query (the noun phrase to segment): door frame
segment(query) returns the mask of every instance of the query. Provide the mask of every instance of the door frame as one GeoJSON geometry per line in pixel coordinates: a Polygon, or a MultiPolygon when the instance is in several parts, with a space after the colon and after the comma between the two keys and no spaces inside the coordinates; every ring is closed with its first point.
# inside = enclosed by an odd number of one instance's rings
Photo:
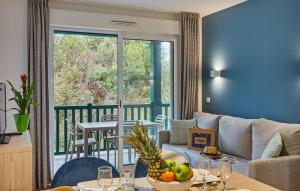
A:
{"type": "MultiPolygon", "coordinates": [[[[119,133],[118,140],[119,138],[118,153],[118,166],[120,170],[122,170],[123,164],[123,143],[122,139],[123,133],[123,113],[124,111],[123,104],[123,41],[125,39],[138,40],[147,40],[168,41],[173,43],[173,50],[171,59],[173,59],[171,64],[171,74],[173,73],[171,80],[171,113],[173,118],[176,118],[180,104],[180,93],[178,93],[180,88],[180,72],[179,61],[181,57],[179,48],[180,42],[180,35],[167,35],[149,34],[119,31],[80,27],[66,26],[51,25],[49,28],[49,90],[49,97],[53,99],[49,99],[49,114],[50,119],[53,119],[54,115],[54,62],[54,35],[56,30],[62,31],[83,32],[81,33],[109,34],[117,36],[118,49],[117,58],[117,64],[118,86],[117,92],[118,92],[117,98],[118,112],[118,127],[119,133]]],[[[51,175],[53,176],[54,169],[54,165],[53,148],[50,148],[52,159],[51,168],[51,175]]],[[[52,143],[52,138],[54,134],[53,128],[50,131],[50,137],[51,135],[50,143],[52,143]]],[[[53,121],[54,120],[50,120],[50,127],[53,127],[53,121]]]]}

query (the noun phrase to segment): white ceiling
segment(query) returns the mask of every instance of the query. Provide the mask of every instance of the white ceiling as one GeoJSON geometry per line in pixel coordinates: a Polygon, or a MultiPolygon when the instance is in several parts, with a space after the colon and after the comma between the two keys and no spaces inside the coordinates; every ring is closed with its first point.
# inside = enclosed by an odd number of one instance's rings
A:
{"type": "Polygon", "coordinates": [[[246,1],[247,0],[81,0],[79,1],[85,2],[102,3],[121,6],[123,7],[136,8],[159,11],[168,12],[179,12],[183,11],[192,12],[197,12],[201,14],[201,16],[209,15],[210,14],[246,1]]]}

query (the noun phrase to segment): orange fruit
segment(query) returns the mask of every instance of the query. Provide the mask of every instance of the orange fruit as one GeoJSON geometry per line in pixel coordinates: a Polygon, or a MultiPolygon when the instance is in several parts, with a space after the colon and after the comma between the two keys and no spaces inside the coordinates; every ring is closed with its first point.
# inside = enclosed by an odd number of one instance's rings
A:
{"type": "Polygon", "coordinates": [[[193,172],[192,168],[188,168],[190,169],[189,174],[189,178],[188,179],[192,178],[193,176],[193,172]]]}
{"type": "Polygon", "coordinates": [[[162,173],[160,177],[160,180],[165,182],[169,182],[177,180],[176,179],[175,175],[172,171],[169,171],[162,173]]]}

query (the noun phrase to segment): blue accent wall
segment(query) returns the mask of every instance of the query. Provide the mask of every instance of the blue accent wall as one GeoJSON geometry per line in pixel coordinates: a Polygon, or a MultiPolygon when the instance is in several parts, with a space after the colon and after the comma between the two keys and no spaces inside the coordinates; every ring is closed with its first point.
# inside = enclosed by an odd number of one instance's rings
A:
{"type": "Polygon", "coordinates": [[[293,123],[300,123],[300,0],[250,0],[243,3],[205,17],[203,19],[203,68],[202,72],[203,82],[203,111],[207,112],[237,116],[248,118],[264,118],[293,123]],[[221,77],[213,78],[208,77],[210,69],[221,69],[221,77]],[[205,97],[211,97],[211,103],[205,103],[205,97]]]}

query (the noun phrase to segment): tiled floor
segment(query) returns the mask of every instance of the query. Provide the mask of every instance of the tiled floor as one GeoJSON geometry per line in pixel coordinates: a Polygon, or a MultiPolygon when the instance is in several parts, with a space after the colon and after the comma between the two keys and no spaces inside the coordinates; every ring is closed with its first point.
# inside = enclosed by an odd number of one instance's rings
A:
{"type": "MultiPolygon", "coordinates": [[[[55,155],[54,158],[54,174],[65,162],[65,155],[55,155]]],[[[123,160],[124,158],[124,163],[125,165],[132,164],[135,162],[135,158],[136,158],[133,150],[132,149],[131,156],[131,161],[129,160],[128,151],[127,149],[124,149],[123,160]]],[[[112,149],[110,152],[110,161],[109,161],[113,166],[114,164],[114,152],[112,149]]],[[[105,151],[101,151],[100,156],[101,159],[107,160],[107,152],[105,151]]],[[[76,154],[73,154],[73,159],[76,158],[76,154]]],[[[82,152],[81,157],[83,157],[83,153],[82,152]]],[[[97,153],[95,153],[96,158],[97,157],[97,153]]],[[[118,153],[117,151],[117,155],[118,157],[118,153]]]]}

